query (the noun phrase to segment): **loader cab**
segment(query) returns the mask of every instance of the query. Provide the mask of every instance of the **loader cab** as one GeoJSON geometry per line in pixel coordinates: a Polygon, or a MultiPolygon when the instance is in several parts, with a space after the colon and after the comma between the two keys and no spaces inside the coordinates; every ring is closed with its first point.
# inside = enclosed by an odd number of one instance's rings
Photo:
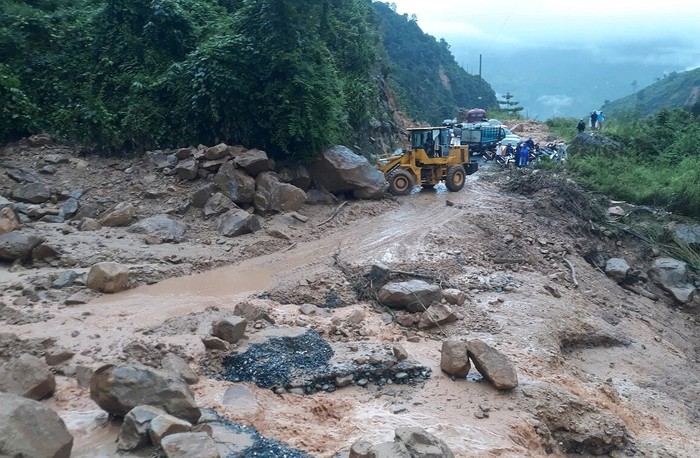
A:
{"type": "Polygon", "coordinates": [[[415,128],[409,129],[412,150],[424,149],[426,153],[429,157],[440,157],[449,155],[450,143],[450,129],[446,127],[430,127],[426,128],[415,128]]]}

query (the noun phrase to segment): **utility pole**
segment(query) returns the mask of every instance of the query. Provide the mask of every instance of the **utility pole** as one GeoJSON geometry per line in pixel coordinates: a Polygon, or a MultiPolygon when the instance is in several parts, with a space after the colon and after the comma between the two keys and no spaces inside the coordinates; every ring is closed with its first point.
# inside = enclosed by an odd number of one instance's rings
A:
{"type": "Polygon", "coordinates": [[[482,54],[480,54],[479,57],[479,76],[481,79],[482,75],[482,54]]]}

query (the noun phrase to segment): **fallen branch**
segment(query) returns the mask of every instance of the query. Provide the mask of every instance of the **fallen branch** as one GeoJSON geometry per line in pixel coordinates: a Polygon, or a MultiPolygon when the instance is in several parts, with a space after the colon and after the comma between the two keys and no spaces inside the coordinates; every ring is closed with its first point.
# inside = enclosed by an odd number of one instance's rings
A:
{"type": "Polygon", "coordinates": [[[297,244],[297,242],[294,242],[283,250],[282,251],[282,252],[286,252],[294,248],[297,244]]]}
{"type": "Polygon", "coordinates": [[[348,202],[349,201],[345,201],[339,205],[330,217],[325,220],[317,225],[317,227],[321,226],[327,223],[333,219],[339,212],[348,202]]]}
{"type": "Polygon", "coordinates": [[[571,272],[572,281],[573,283],[575,288],[578,288],[579,284],[576,278],[576,272],[574,267],[572,263],[567,259],[563,257],[562,256],[563,261],[567,264],[571,272]]]}

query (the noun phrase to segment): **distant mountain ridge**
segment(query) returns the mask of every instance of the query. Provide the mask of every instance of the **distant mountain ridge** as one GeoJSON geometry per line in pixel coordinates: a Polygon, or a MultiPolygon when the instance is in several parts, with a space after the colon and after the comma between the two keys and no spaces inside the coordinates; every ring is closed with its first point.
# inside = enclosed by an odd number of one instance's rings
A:
{"type": "Polygon", "coordinates": [[[633,94],[610,102],[604,105],[602,109],[610,116],[637,115],[641,117],[646,117],[655,113],[662,109],[686,108],[695,113],[700,113],[700,68],[682,72],[674,72],[665,77],[633,94]]]}

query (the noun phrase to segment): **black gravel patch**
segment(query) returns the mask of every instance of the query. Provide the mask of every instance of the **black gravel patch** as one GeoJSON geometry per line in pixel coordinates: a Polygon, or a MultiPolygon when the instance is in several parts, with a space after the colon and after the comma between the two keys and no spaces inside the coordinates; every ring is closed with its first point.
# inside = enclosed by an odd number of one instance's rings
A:
{"type": "Polygon", "coordinates": [[[325,301],[322,305],[321,303],[321,308],[338,308],[345,307],[346,305],[337,293],[333,291],[330,291],[326,294],[325,301]]]}
{"type": "MultiPolygon", "coordinates": [[[[381,387],[388,384],[407,385],[416,385],[429,379],[431,375],[431,369],[409,361],[368,363],[362,364],[352,361],[331,363],[334,352],[330,345],[315,331],[309,330],[298,336],[289,336],[273,337],[262,343],[252,344],[245,352],[229,355],[223,358],[221,371],[212,375],[217,378],[233,382],[252,382],[261,388],[276,389],[302,389],[304,393],[311,394],[321,391],[330,392],[347,385],[365,386],[371,383],[381,387]]],[[[205,366],[205,372],[210,372],[205,366]]]]}
{"type": "Polygon", "coordinates": [[[267,438],[261,435],[254,429],[231,421],[220,415],[216,412],[210,409],[202,409],[202,411],[217,419],[207,423],[212,424],[216,424],[226,429],[235,433],[245,433],[249,435],[253,438],[254,444],[241,452],[229,452],[221,458],[312,458],[314,457],[300,450],[292,448],[285,444],[276,440],[267,438]]]}
{"type": "Polygon", "coordinates": [[[223,379],[234,382],[250,381],[263,388],[284,387],[291,387],[297,384],[299,379],[303,380],[328,372],[329,359],[333,356],[333,351],[328,343],[316,332],[310,330],[298,337],[277,337],[271,338],[265,343],[252,344],[245,352],[228,356],[223,359],[224,368],[223,379]]]}

